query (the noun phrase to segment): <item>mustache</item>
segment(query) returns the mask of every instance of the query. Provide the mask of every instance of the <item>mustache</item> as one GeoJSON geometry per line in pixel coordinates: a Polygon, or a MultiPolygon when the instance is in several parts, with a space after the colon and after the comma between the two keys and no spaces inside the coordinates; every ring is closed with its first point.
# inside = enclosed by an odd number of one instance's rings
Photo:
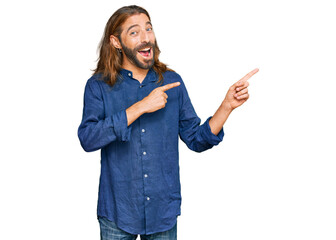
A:
{"type": "Polygon", "coordinates": [[[144,48],[146,48],[150,47],[154,49],[155,47],[155,43],[149,42],[147,43],[145,43],[141,44],[134,49],[136,51],[138,51],[144,48]]]}

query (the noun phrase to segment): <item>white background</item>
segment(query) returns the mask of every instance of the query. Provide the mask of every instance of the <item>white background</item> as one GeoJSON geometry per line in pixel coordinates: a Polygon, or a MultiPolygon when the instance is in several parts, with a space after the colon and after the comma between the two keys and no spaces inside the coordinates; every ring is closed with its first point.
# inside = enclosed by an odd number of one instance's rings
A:
{"type": "Polygon", "coordinates": [[[0,136],[1,140],[0,185],[1,194],[0,215],[1,222],[0,239],[99,239],[99,227],[96,215],[100,161],[99,152],[87,153],[81,148],[77,136],[77,129],[81,120],[84,86],[95,67],[96,49],[108,18],[120,7],[134,3],[144,7],[149,11],[161,52],[161,61],[168,64],[183,77],[196,111],[203,121],[214,113],[231,85],[257,66],[261,71],[250,79],[250,98],[247,103],[234,111],[224,126],[225,136],[223,142],[211,150],[200,154],[192,152],[180,143],[180,161],[182,192],[182,214],[178,220],[178,239],[183,240],[194,239],[257,240],[296,239],[336,239],[336,210],[335,95],[336,39],[335,30],[336,16],[333,1],[288,0],[276,1],[257,0],[213,1],[111,1],[3,1],[0,6],[0,21],[1,37],[0,52],[1,82],[0,95],[1,113],[0,136]]]}

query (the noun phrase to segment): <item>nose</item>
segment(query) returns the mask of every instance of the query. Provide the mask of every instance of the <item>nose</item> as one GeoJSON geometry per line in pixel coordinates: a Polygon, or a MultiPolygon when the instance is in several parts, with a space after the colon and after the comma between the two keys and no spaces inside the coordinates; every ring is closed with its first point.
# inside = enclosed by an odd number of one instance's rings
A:
{"type": "Polygon", "coordinates": [[[149,42],[149,35],[147,31],[143,30],[142,32],[141,30],[141,40],[140,38],[141,42],[147,42],[145,43],[149,42]]]}

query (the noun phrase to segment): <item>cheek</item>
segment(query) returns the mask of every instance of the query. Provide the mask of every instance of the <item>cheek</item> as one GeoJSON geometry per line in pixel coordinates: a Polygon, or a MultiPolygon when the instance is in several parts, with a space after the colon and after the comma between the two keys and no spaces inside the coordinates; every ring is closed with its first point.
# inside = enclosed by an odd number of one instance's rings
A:
{"type": "Polygon", "coordinates": [[[150,41],[154,43],[156,39],[155,36],[155,34],[153,33],[149,35],[149,37],[150,41]]]}
{"type": "Polygon", "coordinates": [[[133,48],[137,46],[140,42],[140,41],[139,37],[132,37],[129,42],[132,47],[133,48]]]}
{"type": "Polygon", "coordinates": [[[126,37],[123,41],[124,46],[125,46],[130,49],[134,49],[139,43],[139,39],[136,37],[126,37]]]}

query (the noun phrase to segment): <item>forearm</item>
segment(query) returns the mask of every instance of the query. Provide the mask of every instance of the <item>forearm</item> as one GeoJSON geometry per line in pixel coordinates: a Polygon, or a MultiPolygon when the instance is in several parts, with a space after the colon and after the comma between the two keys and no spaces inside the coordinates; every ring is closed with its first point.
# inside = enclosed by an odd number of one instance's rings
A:
{"type": "Polygon", "coordinates": [[[84,112],[82,121],[78,129],[78,136],[81,144],[84,150],[88,152],[94,151],[102,148],[114,141],[128,141],[130,138],[131,127],[127,127],[127,121],[125,111],[120,111],[113,114],[103,119],[102,120],[101,115],[103,114],[95,113],[87,108],[84,108],[84,112]]]}
{"type": "Polygon", "coordinates": [[[145,111],[141,101],[140,101],[127,108],[126,110],[127,122],[128,126],[130,125],[138,118],[143,114],[145,113],[145,111]]]}
{"type": "Polygon", "coordinates": [[[211,132],[215,135],[216,135],[220,132],[223,127],[224,124],[231,113],[233,109],[227,105],[226,105],[224,101],[217,110],[215,114],[213,116],[209,121],[210,129],[211,127],[211,132]]]}

